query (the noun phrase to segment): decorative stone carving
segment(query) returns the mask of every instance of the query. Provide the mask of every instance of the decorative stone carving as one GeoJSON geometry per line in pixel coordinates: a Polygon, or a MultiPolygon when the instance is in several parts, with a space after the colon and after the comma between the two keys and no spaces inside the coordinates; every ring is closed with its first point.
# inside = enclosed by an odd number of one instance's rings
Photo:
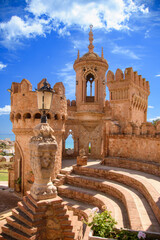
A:
{"type": "Polygon", "coordinates": [[[56,188],[53,184],[51,180],[51,176],[52,172],[54,169],[55,160],[55,156],[57,149],[57,143],[55,138],[53,135],[54,132],[52,128],[46,123],[40,123],[33,129],[35,136],[32,137],[29,144],[30,146],[30,157],[31,167],[34,174],[34,182],[31,188],[31,194],[34,198],[38,200],[56,197],[57,193],[56,188]]]}
{"type": "Polygon", "coordinates": [[[77,156],[77,165],[80,166],[87,165],[87,161],[88,159],[86,155],[85,157],[85,152],[84,148],[83,148],[79,150],[79,156],[77,156]]]}
{"type": "Polygon", "coordinates": [[[79,154],[81,157],[85,156],[85,152],[84,148],[83,148],[79,150],[79,154]]]}

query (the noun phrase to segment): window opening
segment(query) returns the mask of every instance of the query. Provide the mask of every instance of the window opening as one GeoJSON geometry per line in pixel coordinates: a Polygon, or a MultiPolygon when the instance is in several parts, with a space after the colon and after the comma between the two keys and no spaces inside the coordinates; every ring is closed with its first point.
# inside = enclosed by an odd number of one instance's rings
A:
{"type": "Polygon", "coordinates": [[[69,130],[69,134],[65,141],[65,149],[69,149],[73,150],[74,148],[74,142],[72,134],[72,130],[69,130]]]}
{"type": "Polygon", "coordinates": [[[89,149],[88,147],[88,153],[91,153],[91,142],[89,142],[89,147],[88,145],[89,149]]]}
{"type": "Polygon", "coordinates": [[[93,97],[91,96],[94,96],[94,92],[95,86],[94,87],[95,84],[94,79],[94,75],[90,73],[89,73],[86,78],[86,84],[87,92],[86,90],[87,96],[93,97]]]}

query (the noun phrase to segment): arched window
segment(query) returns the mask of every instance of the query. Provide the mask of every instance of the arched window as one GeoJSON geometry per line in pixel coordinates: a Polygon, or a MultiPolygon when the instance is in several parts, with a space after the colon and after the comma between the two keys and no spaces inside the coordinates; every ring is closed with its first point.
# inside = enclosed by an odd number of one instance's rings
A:
{"type": "Polygon", "coordinates": [[[65,141],[65,149],[69,149],[73,150],[74,148],[74,142],[72,134],[72,130],[69,130],[69,134],[65,141]]]}
{"type": "Polygon", "coordinates": [[[91,142],[89,142],[88,148],[88,152],[90,155],[91,151],[91,142]]]}
{"type": "Polygon", "coordinates": [[[36,119],[41,119],[41,114],[40,113],[36,113],[34,117],[36,119]]]}
{"type": "Polygon", "coordinates": [[[91,73],[89,73],[86,77],[86,101],[89,102],[94,102],[95,88],[95,83],[94,79],[95,79],[94,75],[91,73]]]}

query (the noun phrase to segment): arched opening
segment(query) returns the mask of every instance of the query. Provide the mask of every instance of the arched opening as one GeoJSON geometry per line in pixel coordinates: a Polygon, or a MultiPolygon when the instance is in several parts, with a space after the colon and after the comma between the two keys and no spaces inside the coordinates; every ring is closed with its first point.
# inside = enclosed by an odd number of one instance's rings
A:
{"type": "Polygon", "coordinates": [[[15,167],[14,166],[15,172],[14,171],[15,181],[15,188],[16,192],[20,192],[21,191],[22,177],[22,158],[20,150],[18,145],[16,141],[15,146],[15,159],[14,163],[15,167]]]}
{"type": "Polygon", "coordinates": [[[88,149],[88,153],[91,154],[91,142],[89,142],[88,149]]]}
{"type": "Polygon", "coordinates": [[[25,113],[23,118],[26,119],[31,119],[31,114],[30,113],[26,113],[26,115],[25,113]]]}
{"type": "Polygon", "coordinates": [[[86,102],[94,102],[95,88],[95,83],[94,79],[95,79],[94,75],[91,73],[89,73],[86,77],[86,102]]]}
{"type": "Polygon", "coordinates": [[[59,115],[55,114],[54,119],[57,120],[58,120],[58,116],[59,115]]]}
{"type": "Polygon", "coordinates": [[[20,118],[21,120],[21,114],[19,113],[17,113],[16,118],[17,122],[20,118]]]}
{"type": "Polygon", "coordinates": [[[34,119],[41,119],[41,114],[40,113],[36,113],[34,117],[34,119]]]}
{"type": "Polygon", "coordinates": [[[48,113],[47,115],[47,119],[51,119],[51,115],[48,113]]]}
{"type": "Polygon", "coordinates": [[[69,134],[65,141],[65,150],[67,154],[68,155],[72,155],[74,152],[74,140],[72,134],[72,130],[69,130],[69,134]]]}

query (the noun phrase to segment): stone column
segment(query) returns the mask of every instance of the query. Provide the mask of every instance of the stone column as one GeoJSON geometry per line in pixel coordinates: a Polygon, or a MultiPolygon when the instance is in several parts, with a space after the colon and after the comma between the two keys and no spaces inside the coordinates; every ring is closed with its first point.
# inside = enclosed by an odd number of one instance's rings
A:
{"type": "Polygon", "coordinates": [[[35,179],[30,191],[34,199],[39,200],[53,198],[57,196],[57,193],[56,188],[53,184],[51,180],[51,176],[55,166],[55,156],[57,149],[57,143],[55,138],[53,135],[54,132],[52,128],[46,123],[41,123],[35,127],[33,131],[35,136],[32,137],[29,144],[30,146],[30,161],[32,170],[34,174],[34,179],[35,179]]]}

